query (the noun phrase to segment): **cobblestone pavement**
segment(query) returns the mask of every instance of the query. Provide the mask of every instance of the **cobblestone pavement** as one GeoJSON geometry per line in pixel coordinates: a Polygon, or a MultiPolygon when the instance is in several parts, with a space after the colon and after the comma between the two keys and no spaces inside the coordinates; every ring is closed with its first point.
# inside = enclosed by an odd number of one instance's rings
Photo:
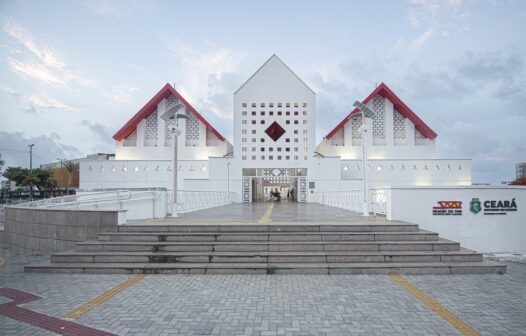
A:
{"type": "MultiPolygon", "coordinates": [[[[79,324],[121,335],[350,335],[354,334],[373,335],[458,335],[457,331],[445,321],[387,276],[358,276],[256,275],[247,276],[239,275],[150,275],[74,321],[79,324]]],[[[483,334],[492,335],[526,335],[526,264],[510,263],[506,275],[408,276],[404,277],[483,334]]],[[[0,288],[8,287],[38,295],[43,299],[20,305],[24,308],[61,318],[68,312],[82,305],[128,279],[130,275],[40,274],[23,272],[23,265],[48,258],[38,252],[0,245],[0,255],[7,261],[0,268],[0,288]]],[[[0,316],[0,335],[50,335],[47,331],[0,316]]],[[[0,297],[0,304],[8,302],[6,298],[0,297]]]]}

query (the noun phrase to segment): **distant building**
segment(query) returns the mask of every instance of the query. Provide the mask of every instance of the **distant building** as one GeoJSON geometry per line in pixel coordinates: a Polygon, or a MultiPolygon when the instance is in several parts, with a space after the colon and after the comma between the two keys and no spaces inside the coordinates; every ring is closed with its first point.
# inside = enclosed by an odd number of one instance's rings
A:
{"type": "Polygon", "coordinates": [[[526,176],[526,163],[522,162],[524,163],[517,163],[516,166],[516,179],[523,178],[525,178],[526,176]]]}

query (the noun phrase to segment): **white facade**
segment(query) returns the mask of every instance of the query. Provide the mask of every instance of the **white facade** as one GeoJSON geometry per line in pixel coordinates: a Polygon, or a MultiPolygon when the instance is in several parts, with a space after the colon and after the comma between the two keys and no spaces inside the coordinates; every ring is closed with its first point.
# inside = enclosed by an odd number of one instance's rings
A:
{"type": "MultiPolygon", "coordinates": [[[[249,202],[265,198],[269,188],[279,188],[283,193],[295,189],[297,201],[316,201],[318,191],[361,189],[362,164],[361,159],[361,137],[357,130],[362,121],[354,112],[345,118],[320,144],[316,144],[316,94],[282,61],[274,54],[234,93],[233,130],[234,148],[187,102],[168,84],[116,134],[116,160],[109,162],[81,162],[80,189],[165,187],[170,189],[172,152],[170,134],[161,115],[168,109],[179,103],[184,104],[184,112],[191,120],[180,119],[179,126],[182,132],[178,142],[178,184],[182,190],[236,191],[235,201],[249,202]]],[[[436,134],[383,83],[362,102],[374,111],[375,119],[369,121],[372,131],[365,137],[369,161],[367,168],[370,186],[378,188],[397,186],[456,186],[471,185],[471,160],[436,159],[436,134]]]]}

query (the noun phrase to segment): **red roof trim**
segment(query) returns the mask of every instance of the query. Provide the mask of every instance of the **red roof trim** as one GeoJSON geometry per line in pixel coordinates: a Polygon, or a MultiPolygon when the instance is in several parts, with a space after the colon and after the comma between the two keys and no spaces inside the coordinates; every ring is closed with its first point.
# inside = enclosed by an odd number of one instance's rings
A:
{"type": "MultiPolygon", "coordinates": [[[[432,140],[436,138],[437,134],[428,126],[388,87],[382,82],[369,96],[362,101],[363,104],[367,104],[373,97],[379,94],[388,99],[392,102],[396,110],[405,117],[412,121],[418,131],[427,138],[432,140]]],[[[326,135],[325,139],[329,139],[349,121],[354,114],[358,113],[358,109],[355,108],[330,132],[326,135]]]]}
{"type": "Polygon", "coordinates": [[[223,142],[225,139],[192,105],[168,83],[131,118],[113,137],[116,141],[120,141],[127,137],[134,130],[135,130],[139,122],[152,114],[156,110],[157,106],[163,99],[168,97],[173,94],[207,127],[223,142]]]}

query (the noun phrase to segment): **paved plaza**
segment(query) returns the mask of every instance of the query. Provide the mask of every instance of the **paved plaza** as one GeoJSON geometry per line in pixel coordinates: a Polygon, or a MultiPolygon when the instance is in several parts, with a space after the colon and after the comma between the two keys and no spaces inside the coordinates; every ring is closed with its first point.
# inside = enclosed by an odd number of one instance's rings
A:
{"type": "MultiPolygon", "coordinates": [[[[58,333],[74,335],[351,335],[478,335],[526,335],[526,264],[508,262],[506,275],[451,275],[447,276],[425,275],[405,275],[400,279],[383,275],[132,275],[23,273],[23,267],[29,263],[49,260],[49,255],[30,250],[0,244],[0,288],[8,288],[38,296],[33,300],[10,305],[7,293],[0,297],[0,335],[53,335],[51,324],[58,325],[58,333]],[[7,316],[9,309],[21,308],[26,315],[41,313],[40,318],[55,318],[44,328],[7,316]],[[89,327],[91,331],[73,333],[61,332],[60,325],[73,322],[78,327],[89,327]]],[[[191,222],[204,220],[257,222],[264,218],[270,222],[305,221],[359,221],[361,216],[342,210],[298,204],[275,204],[270,212],[268,203],[255,203],[251,205],[237,205],[205,210],[181,216],[177,221],[191,222]]],[[[159,223],[174,220],[163,219],[159,223]]]]}

